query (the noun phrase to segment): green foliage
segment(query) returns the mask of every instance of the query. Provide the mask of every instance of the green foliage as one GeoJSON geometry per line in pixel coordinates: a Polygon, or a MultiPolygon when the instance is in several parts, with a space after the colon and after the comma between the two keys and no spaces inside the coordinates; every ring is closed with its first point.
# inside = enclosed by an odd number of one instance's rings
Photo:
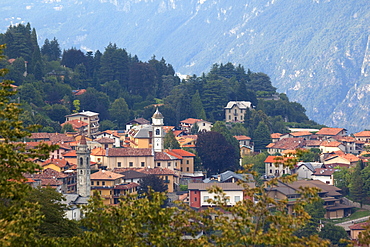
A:
{"type": "Polygon", "coordinates": [[[128,106],[124,98],[117,98],[112,104],[109,110],[109,113],[112,120],[117,122],[117,127],[123,129],[128,121],[129,121],[130,114],[128,106]]]}
{"type": "Polygon", "coordinates": [[[360,163],[358,163],[352,175],[351,176],[351,182],[349,185],[349,190],[351,198],[353,201],[358,202],[362,204],[364,200],[366,194],[363,188],[364,184],[363,177],[362,179],[361,172],[361,167],[360,163]]]}
{"type": "Polygon", "coordinates": [[[233,170],[237,169],[240,154],[236,152],[235,147],[231,145],[223,135],[217,132],[213,131],[207,132],[199,132],[196,146],[199,157],[201,158],[203,167],[207,170],[208,174],[217,174],[223,172],[227,170],[233,170]]]}
{"type": "Polygon", "coordinates": [[[334,224],[330,223],[325,223],[319,234],[319,238],[326,239],[330,241],[332,246],[336,246],[340,247],[351,246],[350,243],[348,235],[344,228],[339,226],[335,226],[334,224]]]}
{"type": "Polygon", "coordinates": [[[266,146],[270,143],[271,143],[271,139],[270,132],[266,124],[262,122],[260,122],[257,127],[253,135],[255,137],[253,138],[255,145],[255,150],[257,151],[266,150],[266,146]]]}
{"type": "Polygon", "coordinates": [[[267,153],[263,152],[262,153],[254,154],[248,156],[244,156],[242,162],[243,165],[253,165],[252,168],[256,173],[257,171],[258,177],[259,177],[265,174],[265,165],[264,161],[265,161],[268,155],[267,153]]]}
{"type": "Polygon", "coordinates": [[[172,131],[171,130],[167,132],[164,138],[164,148],[167,149],[180,149],[180,146],[174,135],[172,131]]]}
{"type": "Polygon", "coordinates": [[[73,128],[71,124],[67,123],[68,124],[64,124],[61,130],[61,133],[72,132],[76,132],[73,128]]]}
{"type": "Polygon", "coordinates": [[[53,238],[58,237],[70,237],[78,235],[82,232],[79,228],[76,221],[70,220],[64,217],[67,207],[64,203],[62,205],[63,195],[52,188],[36,188],[38,189],[33,189],[26,195],[25,201],[32,203],[38,203],[40,206],[40,212],[43,217],[40,224],[37,228],[37,231],[44,237],[49,237],[53,238]]]}
{"type": "MultiPolygon", "coordinates": [[[[23,200],[30,190],[30,186],[24,183],[23,173],[33,173],[41,167],[32,161],[34,158],[47,159],[50,151],[56,147],[50,147],[45,144],[41,144],[33,149],[26,149],[26,145],[20,141],[24,138],[30,135],[30,131],[35,127],[25,127],[18,117],[22,111],[17,103],[12,103],[9,99],[17,93],[11,89],[10,84],[14,82],[7,80],[3,80],[0,84],[0,135],[3,139],[0,143],[0,198],[2,198],[0,205],[0,246],[36,246],[38,239],[38,233],[36,229],[40,224],[42,217],[37,204],[23,200]]],[[[3,77],[8,72],[5,68],[0,68],[0,76],[3,77]]],[[[0,49],[0,56],[5,47],[1,44],[0,49]]]]}
{"type": "Polygon", "coordinates": [[[167,191],[168,187],[164,182],[164,180],[158,176],[153,174],[151,174],[139,180],[139,182],[140,186],[138,190],[139,194],[143,194],[147,196],[149,196],[151,190],[158,192],[163,192],[167,191]]]}

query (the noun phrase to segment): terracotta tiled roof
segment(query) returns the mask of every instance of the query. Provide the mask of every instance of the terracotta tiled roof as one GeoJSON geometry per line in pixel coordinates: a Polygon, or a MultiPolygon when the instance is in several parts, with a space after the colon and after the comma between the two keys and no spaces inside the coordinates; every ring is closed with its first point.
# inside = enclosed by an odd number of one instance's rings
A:
{"type": "Polygon", "coordinates": [[[180,123],[189,124],[193,125],[194,124],[197,122],[202,121],[202,119],[189,118],[181,121],[180,122],[180,123]]]}
{"type": "Polygon", "coordinates": [[[278,139],[284,134],[278,133],[272,133],[271,136],[272,139],[278,139]]]}
{"type": "Polygon", "coordinates": [[[370,131],[360,131],[362,132],[355,133],[354,136],[357,137],[370,137],[370,131]]]}
{"type": "Polygon", "coordinates": [[[168,160],[172,160],[171,156],[170,156],[167,154],[163,152],[155,152],[155,158],[153,158],[157,161],[158,160],[163,160],[161,161],[168,160]]]}
{"type": "Polygon", "coordinates": [[[49,137],[50,141],[52,141],[54,143],[67,142],[71,142],[75,141],[74,137],[68,136],[64,134],[56,133],[50,133],[49,137]]]}
{"type": "Polygon", "coordinates": [[[106,151],[106,156],[111,157],[123,157],[142,156],[152,156],[154,155],[152,149],[150,148],[108,148],[106,151]]]}
{"type": "Polygon", "coordinates": [[[98,139],[95,140],[99,143],[102,144],[112,144],[116,141],[115,140],[107,137],[102,137],[98,139]]]}
{"type": "Polygon", "coordinates": [[[360,160],[358,157],[352,154],[348,154],[341,152],[335,152],[335,153],[326,158],[325,161],[327,161],[336,157],[340,157],[345,159],[349,161],[350,162],[356,162],[360,160]]]}
{"type": "Polygon", "coordinates": [[[265,147],[270,148],[274,147],[275,143],[271,143],[269,144],[265,147]]]}
{"type": "Polygon", "coordinates": [[[73,120],[72,120],[65,122],[61,124],[62,127],[67,124],[70,124],[75,131],[77,131],[82,128],[88,125],[88,123],[75,119],[73,120]]]}
{"type": "Polygon", "coordinates": [[[278,149],[287,150],[287,149],[292,150],[302,147],[305,145],[305,139],[303,138],[285,138],[280,140],[276,142],[275,142],[273,147],[274,149],[278,149]]]}
{"type": "Polygon", "coordinates": [[[49,139],[49,137],[50,133],[46,133],[40,132],[42,133],[31,133],[31,137],[29,138],[34,139],[49,139]]]}
{"type": "Polygon", "coordinates": [[[279,163],[284,162],[284,161],[292,158],[293,157],[289,157],[275,156],[268,156],[265,160],[264,162],[267,163],[279,163]],[[277,160],[281,158],[282,158],[284,159],[282,160],[277,160]]]}
{"type": "Polygon", "coordinates": [[[42,166],[47,166],[45,165],[53,164],[61,168],[63,168],[69,165],[68,161],[67,161],[63,159],[49,159],[42,163],[42,166]]]}
{"type": "Polygon", "coordinates": [[[74,90],[76,91],[72,93],[76,96],[84,94],[86,91],[86,89],[81,89],[79,90],[74,90]]]}
{"type": "Polygon", "coordinates": [[[124,175],[124,179],[134,179],[146,177],[149,174],[147,174],[137,171],[141,169],[141,168],[132,169],[128,168],[115,168],[113,171],[113,172],[118,173],[122,175],[124,175]]]}
{"type": "Polygon", "coordinates": [[[100,147],[96,148],[95,148],[91,150],[91,155],[96,156],[105,156],[106,154],[106,152],[104,148],[100,147]]]}
{"type": "Polygon", "coordinates": [[[104,170],[98,170],[100,171],[91,174],[90,179],[93,180],[114,180],[125,177],[123,175],[116,173],[104,170]]]}
{"type": "Polygon", "coordinates": [[[70,145],[67,143],[58,143],[59,148],[62,149],[67,150],[71,150],[72,149],[70,145]]]}
{"type": "Polygon", "coordinates": [[[251,138],[247,136],[243,135],[238,135],[240,136],[234,136],[234,139],[235,137],[238,141],[245,140],[251,140],[251,138]]]}
{"type": "Polygon", "coordinates": [[[195,157],[196,155],[190,152],[186,151],[182,149],[172,149],[170,150],[173,154],[174,153],[183,157],[195,157]]]}
{"type": "Polygon", "coordinates": [[[66,152],[61,155],[64,157],[77,157],[76,150],[73,150],[66,152]]]}
{"type": "Polygon", "coordinates": [[[309,147],[316,147],[320,146],[320,145],[322,141],[318,140],[306,140],[306,146],[309,147]]]}
{"type": "Polygon", "coordinates": [[[55,179],[56,178],[43,178],[45,179],[40,179],[41,181],[41,185],[44,186],[59,186],[63,184],[63,181],[55,179]]]}
{"type": "Polygon", "coordinates": [[[289,134],[294,137],[307,136],[311,136],[312,134],[311,132],[307,131],[296,131],[298,132],[293,132],[289,134]]]}
{"type": "Polygon", "coordinates": [[[366,227],[368,227],[370,223],[368,222],[362,222],[360,223],[354,224],[350,226],[349,227],[350,230],[364,230],[368,228],[366,227]]]}
{"type": "Polygon", "coordinates": [[[176,137],[180,134],[185,132],[182,130],[177,130],[173,131],[174,136],[176,137]]]}
{"type": "Polygon", "coordinates": [[[139,184],[135,183],[130,183],[128,184],[115,185],[114,188],[115,189],[121,189],[119,190],[126,189],[131,189],[139,186],[139,184]]]}
{"type": "Polygon", "coordinates": [[[42,173],[38,174],[24,174],[25,177],[30,178],[38,179],[53,178],[63,178],[68,177],[68,175],[61,172],[58,172],[52,169],[48,168],[44,170],[43,169],[42,173]]]}
{"type": "Polygon", "coordinates": [[[342,143],[337,141],[323,141],[320,145],[320,146],[327,147],[337,147],[341,145],[342,145],[342,143]]]}
{"type": "Polygon", "coordinates": [[[156,167],[158,168],[143,168],[139,170],[138,171],[142,173],[148,174],[149,175],[153,174],[158,175],[172,175],[177,176],[175,172],[174,171],[167,168],[160,168],[156,167]]]}
{"type": "Polygon", "coordinates": [[[328,168],[316,168],[313,175],[318,176],[330,176],[336,171],[337,171],[336,169],[328,168]]]}
{"type": "Polygon", "coordinates": [[[316,134],[316,135],[320,135],[333,136],[337,135],[342,131],[346,129],[343,128],[323,128],[319,130],[316,134]]]}
{"type": "Polygon", "coordinates": [[[26,144],[26,149],[30,149],[34,148],[42,143],[44,143],[48,145],[52,145],[52,142],[50,141],[37,141],[35,142],[28,142],[24,143],[26,144]]]}

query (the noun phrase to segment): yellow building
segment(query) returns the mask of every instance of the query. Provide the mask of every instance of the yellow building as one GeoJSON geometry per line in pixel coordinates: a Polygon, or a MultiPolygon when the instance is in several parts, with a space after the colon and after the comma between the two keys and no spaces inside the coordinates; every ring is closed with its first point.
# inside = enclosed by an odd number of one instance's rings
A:
{"type": "Polygon", "coordinates": [[[128,132],[129,144],[131,148],[148,148],[152,147],[153,132],[153,128],[152,125],[147,124],[145,125],[141,125],[133,126],[128,132]]]}
{"type": "Polygon", "coordinates": [[[102,170],[98,171],[98,172],[91,174],[90,178],[91,182],[91,195],[96,191],[100,194],[104,201],[103,201],[105,205],[114,204],[114,189],[115,185],[118,185],[122,183],[122,178],[124,177],[123,175],[108,171],[102,170]]]}

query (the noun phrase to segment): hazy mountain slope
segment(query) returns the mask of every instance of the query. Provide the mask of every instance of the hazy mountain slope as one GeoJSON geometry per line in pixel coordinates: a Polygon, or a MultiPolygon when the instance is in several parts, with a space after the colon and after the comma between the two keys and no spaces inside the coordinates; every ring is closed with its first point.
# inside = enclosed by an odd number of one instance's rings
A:
{"type": "Polygon", "coordinates": [[[370,12],[370,2],[366,0],[270,0],[229,1],[213,0],[164,0],[160,1],[148,0],[79,0],[29,0],[25,4],[10,0],[2,0],[0,4],[0,28],[5,32],[7,24],[22,21],[29,22],[37,29],[41,45],[45,38],[56,37],[64,48],[74,47],[89,49],[103,49],[110,41],[145,60],[149,59],[153,54],[166,59],[178,72],[199,75],[204,71],[208,71],[213,63],[228,62],[240,63],[254,71],[262,71],[270,75],[279,92],[286,92],[290,99],[301,102],[306,108],[309,116],[319,122],[334,126],[342,126],[354,131],[369,127],[370,110],[366,103],[370,101],[368,81],[369,52],[368,43],[370,12]]]}

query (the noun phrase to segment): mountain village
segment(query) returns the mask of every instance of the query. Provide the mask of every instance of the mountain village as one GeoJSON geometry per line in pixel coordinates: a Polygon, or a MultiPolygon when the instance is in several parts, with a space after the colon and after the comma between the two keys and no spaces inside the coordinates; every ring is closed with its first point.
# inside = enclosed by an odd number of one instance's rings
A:
{"type": "MultiPolygon", "coordinates": [[[[240,180],[247,182],[250,187],[256,186],[254,180],[247,174],[239,174],[232,171],[226,171],[220,174],[212,174],[207,177],[206,171],[198,171],[194,169],[195,154],[182,148],[196,149],[197,135],[190,134],[192,128],[196,123],[200,131],[210,131],[213,123],[200,119],[189,118],[181,121],[178,126],[164,126],[163,115],[156,109],[150,121],[141,117],[126,123],[126,130],[113,130],[99,131],[99,113],[84,111],[67,115],[65,124],[71,124],[76,132],[64,133],[32,133],[31,141],[26,142],[27,146],[34,147],[40,142],[51,144],[57,144],[59,148],[51,152],[48,160],[33,160],[43,168],[37,174],[24,174],[28,183],[35,187],[52,187],[65,196],[65,202],[69,207],[65,215],[70,219],[78,220],[83,217],[80,206],[88,203],[89,197],[95,192],[99,193],[105,205],[118,205],[122,196],[137,193],[141,179],[149,175],[154,175],[163,180],[167,187],[169,201],[183,201],[196,210],[212,206],[208,199],[213,197],[208,190],[213,184],[219,186],[229,198],[228,204],[232,206],[245,197],[242,186],[236,182],[240,180]],[[181,149],[164,149],[164,138],[166,133],[172,131],[181,149]],[[179,190],[182,185],[186,190],[179,190]]],[[[342,196],[341,189],[335,187],[336,183],[333,175],[337,167],[354,167],[360,160],[367,162],[366,149],[370,142],[370,131],[364,131],[348,136],[345,128],[324,128],[320,129],[290,129],[292,133],[271,133],[272,142],[266,147],[270,156],[266,157],[264,180],[289,174],[297,174],[298,180],[290,184],[281,182],[269,190],[270,196],[276,200],[289,199],[288,209],[300,197],[299,190],[301,186],[315,187],[320,189],[319,196],[323,199],[326,211],[325,218],[336,219],[349,216],[356,205],[342,196]],[[320,162],[299,162],[294,165],[294,169],[290,169],[279,162],[276,154],[289,154],[294,155],[297,150],[316,148],[321,150],[320,162]]],[[[225,108],[225,122],[242,122],[246,109],[252,106],[249,101],[230,101],[225,108]]],[[[253,140],[247,136],[234,136],[240,144],[241,158],[254,152],[253,140]]],[[[352,239],[356,239],[360,231],[365,229],[364,223],[354,224],[346,228],[352,239]]]]}

